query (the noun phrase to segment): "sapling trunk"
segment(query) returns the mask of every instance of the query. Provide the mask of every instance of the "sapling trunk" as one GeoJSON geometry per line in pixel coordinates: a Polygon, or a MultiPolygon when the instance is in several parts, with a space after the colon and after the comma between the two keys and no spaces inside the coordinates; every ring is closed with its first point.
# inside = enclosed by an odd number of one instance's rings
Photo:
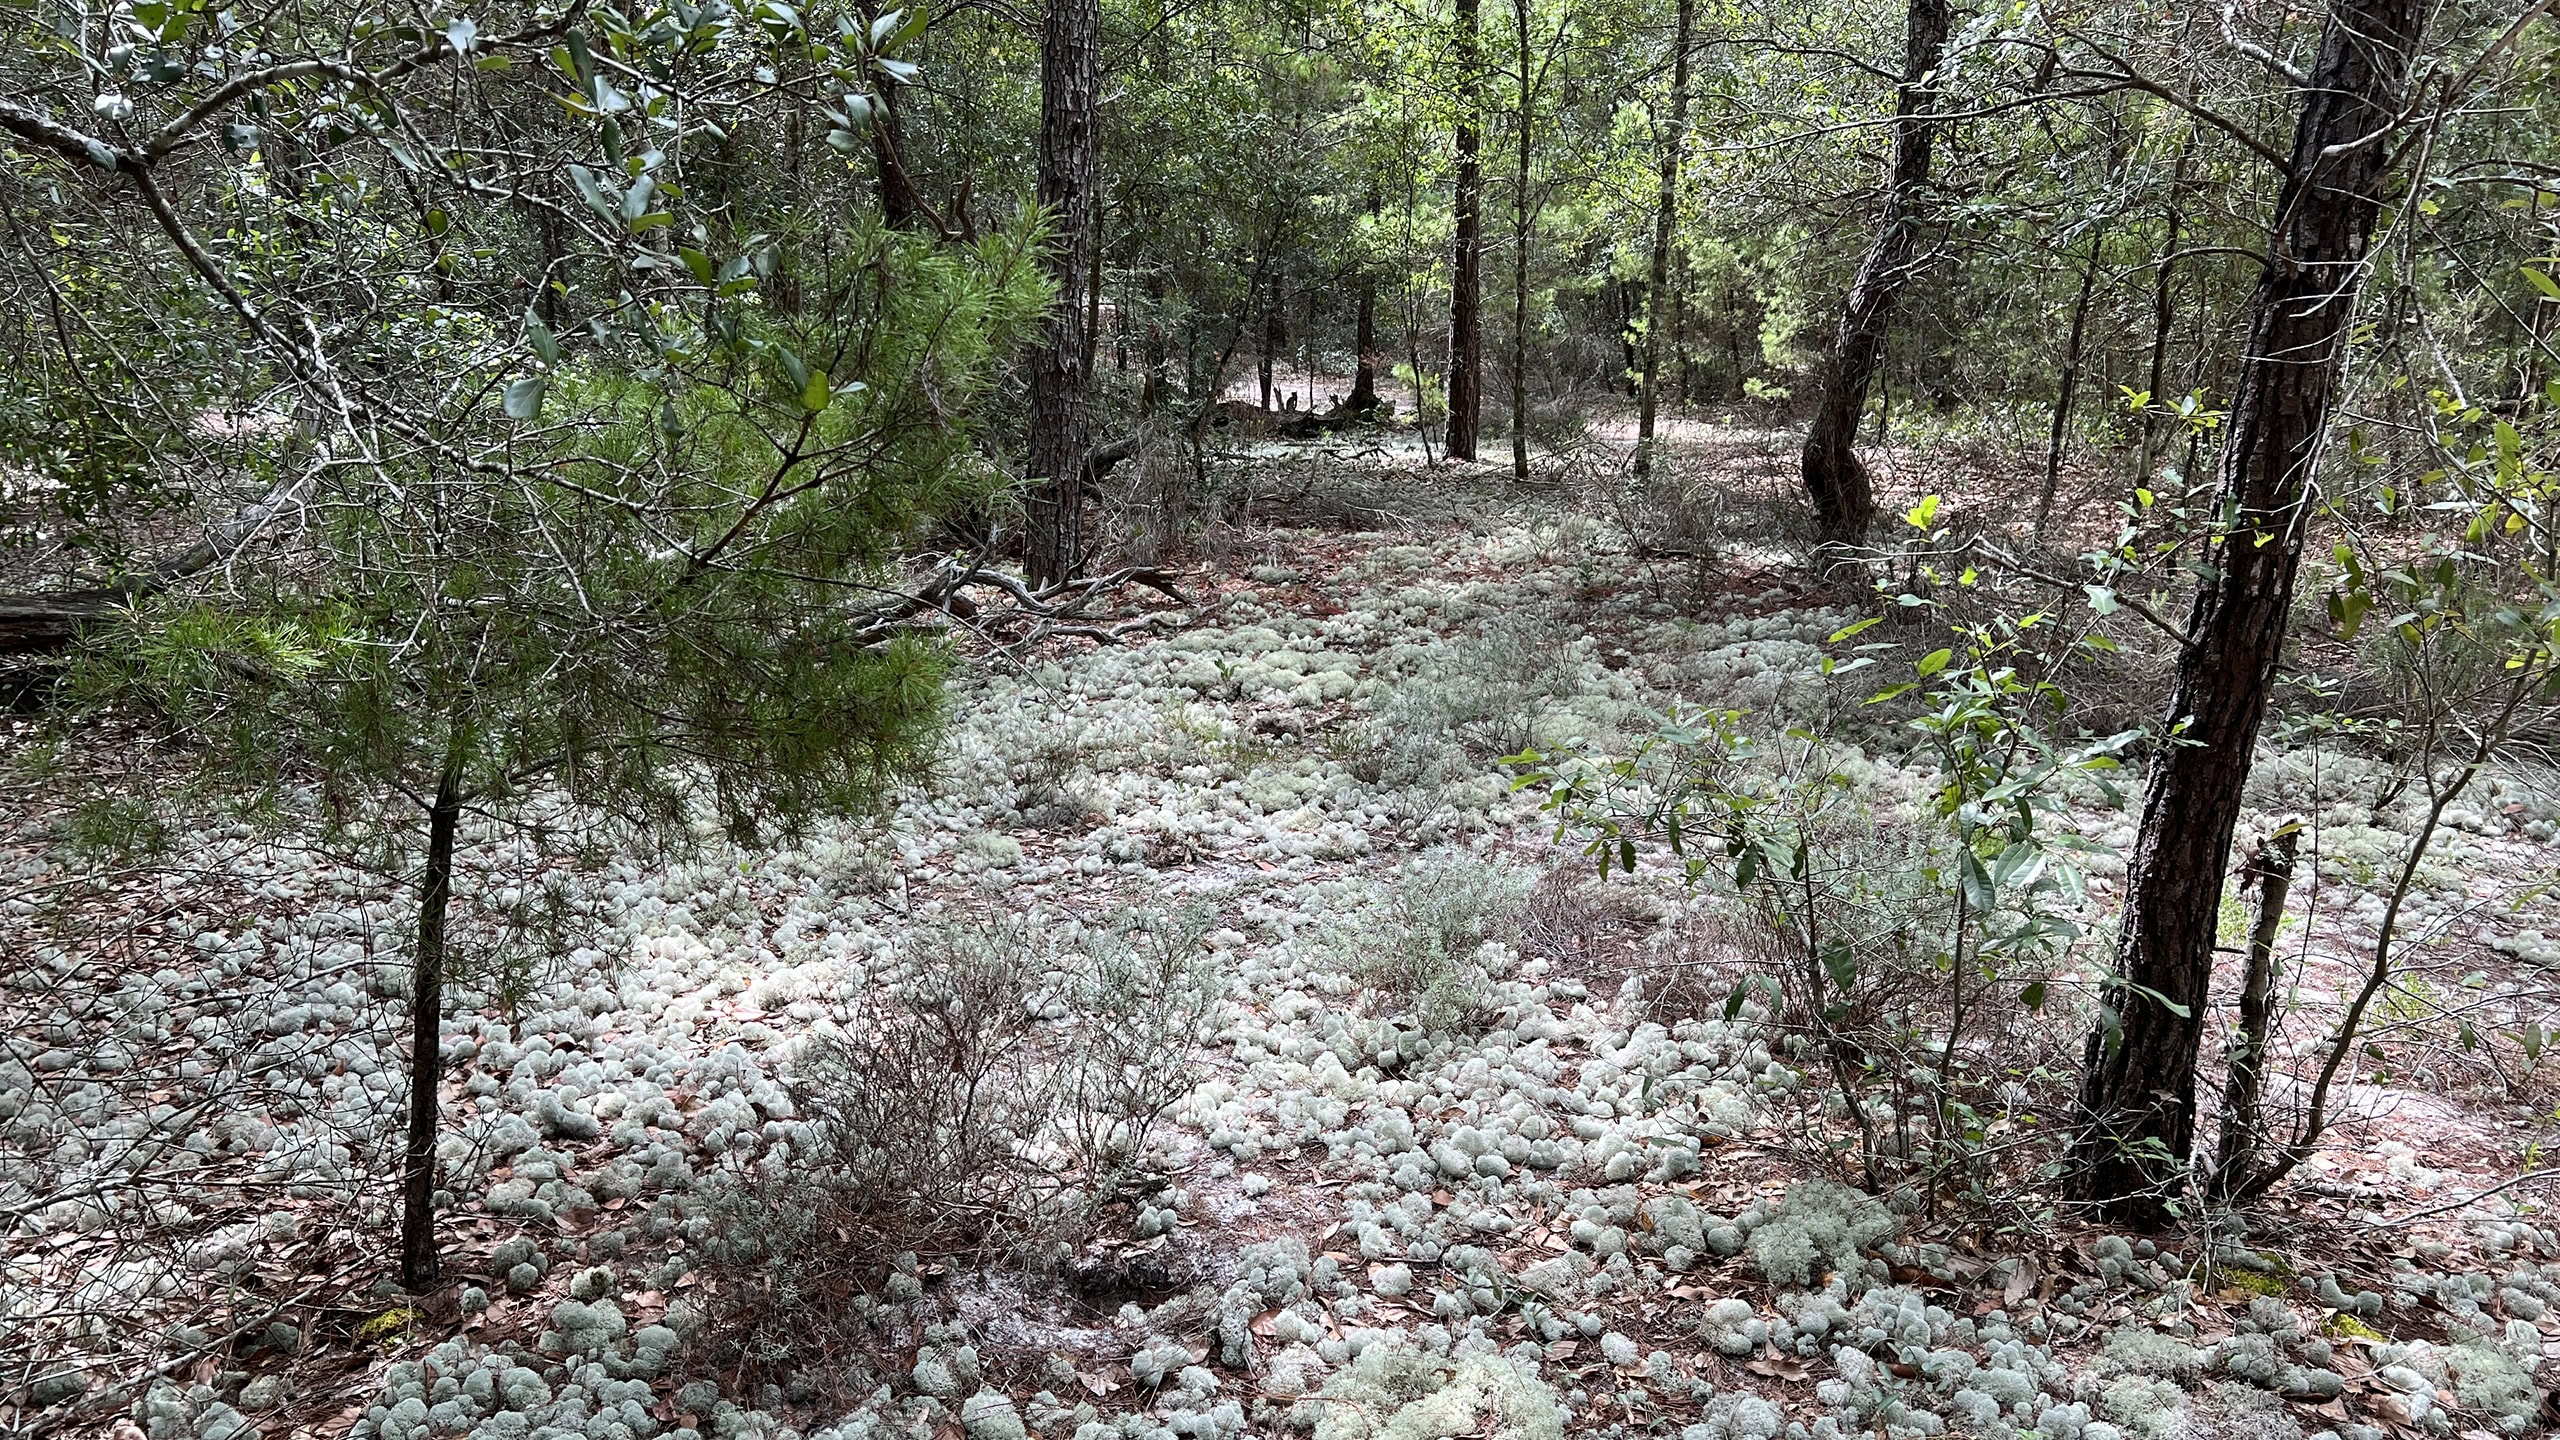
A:
{"type": "Polygon", "coordinates": [[[2033,536],[2041,543],[2045,535],[2056,496],[2068,438],[2068,429],[2083,361],[2086,324],[2103,253],[2104,229],[2102,224],[2092,236],[2073,312],[2051,422],[2047,456],[2033,536]]]}
{"type": "Polygon", "coordinates": [[[439,1267],[434,1231],[435,1159],[441,1067],[441,995],[454,850],[462,799],[460,745],[449,747],[429,813],[429,842],[421,880],[411,1008],[412,1038],[408,1116],[403,1172],[403,1215],[401,1237],[401,1281],[411,1291],[422,1291],[437,1282],[439,1267]]]}
{"type": "Polygon", "coordinates": [[[2298,851],[2299,825],[2287,824],[2271,837],[2249,866],[2248,875],[2259,883],[2259,900],[2247,947],[2244,983],[2239,1002],[2239,1028],[2231,1042],[2218,1143],[2210,1193],[2217,1202],[2224,1201],[2258,1169],[2263,1130],[2262,1107],[2264,1061],[2271,1033],[2276,964],[2276,944],[2298,851]]]}
{"type": "Polygon", "coordinates": [[[2406,901],[2416,887],[2417,873],[2447,812],[2506,743],[2524,700],[2549,682],[2548,662],[2538,653],[2515,665],[2501,711],[2479,732],[2465,766],[2439,786],[2430,769],[2420,770],[2429,788],[2429,807],[2405,854],[2379,923],[2368,974],[2328,1041],[2328,1049],[2311,1091],[2299,1133],[2246,1175],[2234,1175],[2229,1182],[2228,1204],[2244,1204],[2265,1194],[2310,1156],[2327,1131],[2333,1086],[2359,1042],[2365,1014],[2396,972],[2396,941],[2406,901]]]}

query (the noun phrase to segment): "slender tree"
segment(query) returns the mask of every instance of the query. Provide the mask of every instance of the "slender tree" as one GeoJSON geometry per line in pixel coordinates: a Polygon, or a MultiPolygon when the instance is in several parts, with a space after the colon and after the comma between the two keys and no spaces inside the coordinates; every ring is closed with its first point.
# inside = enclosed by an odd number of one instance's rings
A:
{"type": "Polygon", "coordinates": [[[1649,476],[1653,467],[1664,329],[1678,204],[1678,185],[1685,152],[1690,48],[1694,22],[1694,0],[1678,0],[1673,45],[1673,81],[1659,164],[1657,204],[1647,294],[1647,316],[1638,402],[1638,433],[1634,464],[1637,476],[1649,476]]]}
{"type": "Polygon", "coordinates": [[[1092,249],[1095,180],[1098,169],[1099,0],[1049,0],[1043,37],[1041,118],[1038,147],[1038,200],[1051,218],[1053,237],[1047,269],[1056,292],[1049,332],[1042,347],[1031,357],[1029,471],[1034,487],[1029,500],[1025,568],[1034,586],[1051,586],[1081,575],[1085,561],[1082,530],[1083,472],[1089,447],[1084,294],[1092,249]]]}
{"type": "Polygon", "coordinates": [[[1455,23],[1455,60],[1458,70],[1459,109],[1455,135],[1456,165],[1453,198],[1455,231],[1447,393],[1449,413],[1444,446],[1448,459],[1472,461],[1477,458],[1482,363],[1481,266],[1482,180],[1479,156],[1481,90],[1479,0],[1457,0],[1455,23]]]}
{"type": "Polygon", "coordinates": [[[2275,229],[2252,303],[2249,337],[2219,465],[2221,527],[2195,601],[2167,715],[2170,741],[2155,764],[2129,869],[2116,979],[2105,996],[2105,1022],[2090,1035],[2067,1191],[2122,1224],[2165,1221],[2185,1181],[2194,1133],[2196,1076],[2229,852],[2256,741],[2280,661],[2310,506],[2307,501],[2341,372],[2372,231],[2385,193],[2402,95],[2427,12],[2420,0],[2335,0],[2302,95],[2302,112],[2274,211],[2275,229]]]}
{"type": "Polygon", "coordinates": [[[2051,419],[2045,467],[2033,532],[2039,542],[2045,535],[2056,496],[2068,439],[2068,428],[2083,365],[2087,323],[2103,255],[2106,221],[2102,217],[2093,227],[2069,326],[2051,419]]]}
{"type": "Polygon", "coordinates": [[[1892,307],[1914,272],[1934,146],[1940,122],[1936,114],[1942,56],[1952,19],[1948,0],[1908,0],[1905,61],[1892,126],[1892,147],[1883,214],[1849,289],[1822,374],[1820,395],[1802,456],[1802,473],[1825,541],[1850,544],[1865,536],[1875,511],[1870,478],[1853,447],[1866,396],[1882,366],[1892,307]]]}
{"type": "MultiPolygon", "coordinates": [[[[2155,274],[2152,299],[2152,334],[2148,349],[2145,391],[2153,405],[2159,403],[2171,343],[2175,315],[2174,294],[2176,263],[2184,218],[2181,205],[2195,139],[2192,130],[2182,139],[2163,204],[2163,238],[2155,274]]],[[[2141,419],[2141,434],[2135,474],[2138,483],[2149,485],[2158,449],[2160,421],[2146,409],[2141,419]]]]}

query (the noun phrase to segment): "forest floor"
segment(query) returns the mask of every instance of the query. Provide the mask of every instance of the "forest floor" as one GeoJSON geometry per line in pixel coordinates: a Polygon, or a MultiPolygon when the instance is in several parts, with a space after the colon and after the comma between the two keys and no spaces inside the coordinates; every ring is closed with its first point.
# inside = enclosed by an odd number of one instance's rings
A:
{"type": "MultiPolygon", "coordinates": [[[[1223,504],[1151,637],[1124,645],[968,643],[943,760],[883,817],[773,844],[568,862],[518,832],[478,834],[459,891],[466,956],[448,1023],[446,1289],[413,1304],[389,1282],[409,916],[394,870],[323,844],[288,794],[268,814],[153,829],[148,813],[64,803],[63,770],[130,762],[118,735],[9,781],[1,843],[0,1424],[31,1432],[239,1440],[254,1435],[1154,1437],[1679,1435],[1692,1440],[2038,1434],[2044,1440],[2538,1433],[2551,1424],[2535,1368],[2560,1359],[2560,1241],[2546,1215],[2559,1076],[2542,1052],[2560,956],[2560,791],[2547,775],[2501,772],[2457,812],[2420,871],[2408,965],[2328,1146],[2249,1220],[2122,1236],[2053,1211],[2040,1165],[2087,1028],[2095,950],[2074,953],[2044,1009],[1990,1007],[1963,1044],[2000,1082],[1968,1183],[1857,1195],[1831,1118],[1758,1008],[1725,1003],[1751,955],[1738,905],[1654,865],[1604,882],[1496,762],[1528,746],[1624,749],[1672,702],[1731,706],[1822,730],[1855,778],[1864,836],[1906,833],[1930,782],[1898,722],[1812,670],[1835,631],[1877,610],[1875,596],[1808,580],[1778,519],[1787,455],[1771,435],[1718,430],[1683,448],[1683,475],[1722,498],[1671,556],[1580,480],[1423,465],[1400,449],[1265,446],[1225,463],[1223,504]],[[883,1027],[955,954],[1028,953],[1046,1058],[1133,1034],[1193,1064],[1146,1143],[1148,1181],[991,1259],[934,1248],[872,1260],[856,1300],[809,1251],[879,1252],[776,1181],[829,1160],[800,1064],[815,1036],[883,1027]],[[1105,1024],[1067,1004],[1104,957],[1173,935],[1184,960],[1105,1024]]],[[[2284,942],[2296,963],[2280,1071],[2310,1055],[2363,961],[2414,812],[2370,756],[2305,747],[2261,761],[2243,843],[2293,814],[2314,823],[2284,942]]],[[[1072,1123],[1076,1106],[1010,1059],[992,1073],[1027,1094],[965,1111],[963,1128],[1072,1123]]],[[[2133,818],[2089,795],[2069,823],[2120,853],[2133,818]]],[[[2092,860],[2085,919],[2102,932],[2123,867],[2092,860]]],[[[1888,480],[1982,496],[1905,453],[1888,480]]]]}

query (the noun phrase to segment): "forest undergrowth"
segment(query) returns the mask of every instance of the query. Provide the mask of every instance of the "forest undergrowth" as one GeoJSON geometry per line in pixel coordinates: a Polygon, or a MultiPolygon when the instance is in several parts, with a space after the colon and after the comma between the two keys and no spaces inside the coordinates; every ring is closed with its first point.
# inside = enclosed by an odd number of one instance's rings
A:
{"type": "MultiPolygon", "coordinates": [[[[1947,762],[1870,679],[1948,646],[1950,611],[1902,609],[1923,557],[1815,579],[1763,436],[1714,430],[1670,453],[1645,492],[1555,456],[1532,482],[1373,448],[1266,445],[1222,462],[1179,592],[1093,621],[1150,620],[1117,644],[970,640],[939,755],[880,818],[749,843],[704,822],[695,848],[653,856],[463,823],[439,1163],[447,1284],[413,1298],[390,1275],[411,903],[398,875],[304,833],[325,786],[268,791],[257,814],[186,805],[183,784],[72,804],[69,775],[153,767],[142,736],[102,727],[10,776],[0,860],[0,1127],[0,1415],[27,1432],[243,1440],[251,1435],[1209,1437],[1677,1435],[1693,1440],[1959,1435],[2089,1440],[2536,1434],[2553,1424],[2537,1370],[2560,1342],[2560,1242],[2543,1204],[2553,1172],[2560,778],[2505,760],[2465,793],[2410,864],[2424,801],[2367,731],[2282,727],[2252,779],[2243,851],[2297,828],[2301,871],[2269,925],[2284,966],[2265,1103],[2293,1114],[2397,887],[2404,949],[2316,1152],[2265,1198],[2141,1235],[2095,1227],[2055,1201],[2052,1176],[2134,823],[2097,771],[2055,780],[2047,816],[2075,878],[2017,879],[1997,979],[1971,994],[1937,955],[1955,862],[1933,811],[1947,762]],[[1758,813],[1795,814],[1806,905],[1627,835],[1600,865],[1547,784],[1559,756],[1628,756],[1698,707],[1730,713],[1758,813]],[[1839,938],[1808,967],[1790,937],[1806,913],[1839,938]]],[[[1940,523],[1998,539],[2014,518],[1997,485],[1890,451],[1876,465],[1889,509],[1961,493],[1940,523]]],[[[2070,729],[2149,724],[2164,683],[2133,640],[2115,670],[2076,675],[2070,729]]],[[[2254,917],[2243,893],[2226,906],[2220,997],[2236,996],[2254,917]]]]}

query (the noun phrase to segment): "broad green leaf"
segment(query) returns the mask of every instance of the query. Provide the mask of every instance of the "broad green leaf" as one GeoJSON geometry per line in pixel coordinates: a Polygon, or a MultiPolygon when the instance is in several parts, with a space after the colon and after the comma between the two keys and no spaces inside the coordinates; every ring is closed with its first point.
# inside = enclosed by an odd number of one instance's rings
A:
{"type": "Polygon", "coordinates": [[[1969,850],[1961,854],[1960,876],[1968,904],[1977,912],[1988,914],[1998,908],[1998,890],[1979,857],[1969,850]]]}
{"type": "Polygon", "coordinates": [[[1953,658],[1951,648],[1940,648],[1923,657],[1915,666],[1916,673],[1923,678],[1935,676],[1946,669],[1953,658]]]}
{"type": "Polygon", "coordinates": [[[547,388],[547,380],[537,374],[516,379],[506,387],[503,397],[504,412],[509,418],[520,421],[529,421],[538,414],[547,388]]]}
{"type": "Polygon", "coordinates": [[[1906,523],[1917,529],[1926,530],[1932,523],[1940,507],[1941,497],[1933,493],[1924,497],[1915,507],[1904,514],[1906,523]]]}
{"type": "Polygon", "coordinates": [[[619,219],[619,207],[591,169],[579,164],[570,164],[568,171],[573,185],[590,208],[602,218],[612,220],[619,219]]]}

